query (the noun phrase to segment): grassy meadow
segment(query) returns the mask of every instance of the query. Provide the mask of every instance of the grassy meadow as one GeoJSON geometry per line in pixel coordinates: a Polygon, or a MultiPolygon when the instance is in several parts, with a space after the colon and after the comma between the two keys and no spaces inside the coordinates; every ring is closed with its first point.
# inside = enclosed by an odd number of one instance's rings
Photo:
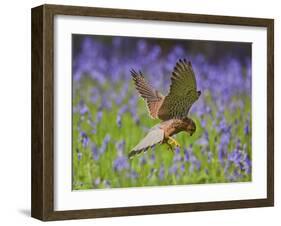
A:
{"type": "Polygon", "coordinates": [[[235,43],[227,45],[217,42],[203,42],[204,49],[194,47],[203,45],[198,41],[188,42],[172,40],[162,41],[137,38],[88,36],[76,35],[80,37],[73,37],[73,142],[72,148],[73,156],[73,190],[105,188],[117,188],[151,186],[239,182],[251,181],[251,58],[249,53],[251,49],[249,44],[235,43]],[[149,82],[163,94],[167,94],[169,90],[171,72],[177,60],[182,57],[191,61],[196,75],[198,88],[202,93],[198,101],[194,103],[189,115],[196,123],[197,129],[192,137],[183,132],[174,137],[182,146],[173,152],[169,150],[167,145],[157,145],[151,149],[129,160],[127,156],[129,152],[146,134],[149,129],[161,121],[151,119],[148,115],[145,103],[137,94],[129,73],[131,68],[142,71],[149,82]],[[224,51],[226,48],[233,51],[224,51]]]}

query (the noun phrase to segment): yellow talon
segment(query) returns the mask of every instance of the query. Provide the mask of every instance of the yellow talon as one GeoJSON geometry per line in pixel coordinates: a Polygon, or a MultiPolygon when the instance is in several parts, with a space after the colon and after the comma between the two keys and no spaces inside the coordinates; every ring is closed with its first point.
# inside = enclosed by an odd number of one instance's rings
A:
{"type": "Polygon", "coordinates": [[[170,137],[169,138],[168,143],[171,145],[175,145],[176,147],[180,147],[180,145],[174,138],[170,137]],[[170,141],[170,142],[169,143],[169,141],[170,141]]]}

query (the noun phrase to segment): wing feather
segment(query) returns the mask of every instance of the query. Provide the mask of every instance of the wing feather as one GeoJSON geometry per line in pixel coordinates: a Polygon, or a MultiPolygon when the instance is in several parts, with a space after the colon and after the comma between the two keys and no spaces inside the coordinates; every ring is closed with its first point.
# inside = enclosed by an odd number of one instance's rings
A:
{"type": "Polygon", "coordinates": [[[141,97],[145,100],[151,117],[153,118],[157,118],[158,112],[159,109],[163,101],[164,97],[160,92],[156,90],[145,80],[143,75],[140,71],[138,74],[135,70],[131,70],[131,74],[133,78],[136,88],[138,91],[141,97]]]}
{"type": "Polygon", "coordinates": [[[166,120],[174,118],[182,118],[186,117],[193,103],[199,98],[200,92],[197,92],[197,87],[195,75],[190,62],[187,62],[184,58],[184,60],[180,59],[176,64],[173,73],[172,71],[170,90],[168,95],[164,98],[163,102],[158,111],[158,118],[163,119],[161,120],[166,120]]]}

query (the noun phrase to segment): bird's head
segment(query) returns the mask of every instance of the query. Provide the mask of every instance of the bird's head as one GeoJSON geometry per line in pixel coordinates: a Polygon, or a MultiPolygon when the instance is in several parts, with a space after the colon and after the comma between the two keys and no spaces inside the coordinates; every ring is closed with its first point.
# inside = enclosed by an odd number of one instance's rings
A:
{"type": "Polygon", "coordinates": [[[190,118],[186,118],[184,119],[185,125],[185,131],[190,134],[191,137],[196,130],[196,126],[195,122],[191,119],[190,118]]]}

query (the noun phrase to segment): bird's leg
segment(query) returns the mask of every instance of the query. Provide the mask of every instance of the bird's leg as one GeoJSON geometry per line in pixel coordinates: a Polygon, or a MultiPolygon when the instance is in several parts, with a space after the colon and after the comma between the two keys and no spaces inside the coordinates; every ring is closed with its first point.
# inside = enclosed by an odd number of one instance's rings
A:
{"type": "Polygon", "coordinates": [[[171,145],[173,145],[177,147],[180,147],[180,145],[175,139],[170,136],[169,135],[167,143],[171,145]]]}
{"type": "Polygon", "coordinates": [[[174,150],[173,145],[172,147],[172,143],[171,145],[167,140],[166,144],[168,145],[168,149],[173,152],[174,150]]]}

